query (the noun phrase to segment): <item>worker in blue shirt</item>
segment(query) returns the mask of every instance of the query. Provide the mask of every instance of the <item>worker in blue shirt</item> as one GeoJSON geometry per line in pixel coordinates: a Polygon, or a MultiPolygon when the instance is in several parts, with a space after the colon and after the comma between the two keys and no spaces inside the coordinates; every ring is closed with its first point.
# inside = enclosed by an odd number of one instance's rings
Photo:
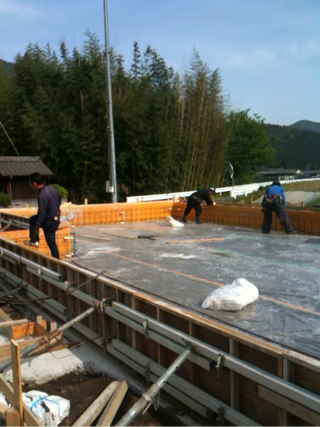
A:
{"type": "Polygon", "coordinates": [[[264,213],[264,218],[262,226],[262,232],[266,234],[270,233],[271,228],[272,224],[272,213],[275,212],[286,232],[288,234],[294,233],[294,230],[290,219],[289,219],[286,207],[286,199],[284,190],[279,181],[275,180],[270,187],[266,189],[264,196],[262,200],[262,210],[264,213]]]}
{"type": "Polygon", "coordinates": [[[46,184],[42,176],[37,173],[32,173],[29,178],[29,182],[32,188],[39,191],[38,200],[38,214],[30,217],[29,224],[29,234],[30,240],[23,241],[26,245],[38,247],[39,245],[39,229],[42,228],[45,236],[46,241],[51,252],[52,257],[59,259],[60,257],[59,250],[56,241],[56,231],[60,224],[60,213],[61,197],[54,187],[46,184]]]}

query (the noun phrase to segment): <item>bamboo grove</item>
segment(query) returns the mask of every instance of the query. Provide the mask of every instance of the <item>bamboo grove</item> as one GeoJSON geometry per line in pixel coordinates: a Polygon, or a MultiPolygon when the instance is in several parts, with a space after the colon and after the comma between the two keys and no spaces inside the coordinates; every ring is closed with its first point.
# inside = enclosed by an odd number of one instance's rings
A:
{"type": "MultiPolygon", "coordinates": [[[[143,54],[135,41],[133,45],[132,65],[126,69],[124,58],[113,50],[111,54],[114,130],[116,154],[117,181],[119,201],[125,201],[126,196],[192,190],[202,186],[213,186],[228,185],[227,165],[230,161],[234,165],[236,184],[251,181],[255,170],[258,166],[271,165],[273,160],[273,150],[266,133],[264,121],[257,116],[249,117],[249,111],[231,111],[228,98],[224,96],[219,68],[212,72],[196,51],[192,52],[189,68],[181,75],[166,64],[154,49],[148,46],[143,54]]],[[[59,56],[48,44],[43,50],[36,44],[29,44],[24,54],[18,54],[13,65],[13,74],[8,74],[2,66],[0,70],[0,119],[10,137],[12,145],[4,133],[0,134],[0,156],[16,156],[13,147],[20,156],[39,156],[55,175],[54,181],[67,189],[71,202],[80,203],[86,198],[92,203],[109,202],[104,183],[109,179],[108,126],[105,66],[105,55],[99,41],[94,34],[88,32],[81,52],[75,48],[70,54],[65,42],[61,41],[59,56]]]]}

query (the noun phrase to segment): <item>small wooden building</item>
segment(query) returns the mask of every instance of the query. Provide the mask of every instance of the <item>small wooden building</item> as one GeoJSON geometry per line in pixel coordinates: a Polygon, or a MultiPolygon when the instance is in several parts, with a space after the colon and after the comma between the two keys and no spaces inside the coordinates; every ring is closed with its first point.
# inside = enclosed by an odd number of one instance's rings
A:
{"type": "Polygon", "coordinates": [[[18,156],[6,157],[8,156],[0,157],[0,192],[10,194],[12,199],[12,204],[18,201],[26,202],[37,199],[37,193],[29,186],[29,178],[30,174],[37,172],[45,178],[53,176],[53,172],[41,161],[40,157],[28,157],[18,156]]]}

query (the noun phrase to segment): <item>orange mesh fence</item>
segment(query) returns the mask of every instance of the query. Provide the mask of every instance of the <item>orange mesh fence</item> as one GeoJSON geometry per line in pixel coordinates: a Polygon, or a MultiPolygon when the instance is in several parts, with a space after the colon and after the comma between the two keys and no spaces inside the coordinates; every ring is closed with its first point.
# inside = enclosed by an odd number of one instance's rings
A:
{"type": "MultiPolygon", "coordinates": [[[[72,243],[71,226],[62,229],[58,229],[56,233],[56,240],[59,250],[61,258],[69,257],[72,253],[72,243]]],[[[23,244],[24,240],[29,240],[29,230],[15,230],[13,231],[5,231],[0,234],[0,236],[13,241],[20,244],[23,244]]],[[[50,249],[47,245],[42,229],[40,229],[39,237],[40,237],[39,247],[32,247],[28,246],[27,248],[35,251],[39,251],[46,255],[51,255],[50,249]]]]}

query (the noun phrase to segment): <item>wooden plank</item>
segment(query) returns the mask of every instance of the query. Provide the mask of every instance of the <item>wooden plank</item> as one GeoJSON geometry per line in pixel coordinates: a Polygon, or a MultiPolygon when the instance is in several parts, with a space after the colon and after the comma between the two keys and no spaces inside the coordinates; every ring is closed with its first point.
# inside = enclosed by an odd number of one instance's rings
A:
{"type": "Polygon", "coordinates": [[[214,237],[212,238],[201,238],[197,239],[181,240],[171,240],[167,241],[167,244],[184,244],[200,242],[214,241],[218,241],[225,240],[225,237],[214,237]]]}
{"type": "Polygon", "coordinates": [[[78,235],[78,237],[87,238],[97,240],[111,241],[113,239],[109,238],[103,237],[98,237],[90,235],[78,235]]]}
{"type": "Polygon", "coordinates": [[[0,418],[5,419],[6,413],[6,412],[10,407],[4,403],[0,402],[0,418]]]}
{"type": "Polygon", "coordinates": [[[31,335],[38,336],[48,335],[48,333],[46,329],[46,321],[47,320],[43,319],[41,324],[40,324],[36,322],[28,322],[30,323],[20,325],[12,326],[12,330],[11,337],[12,338],[16,340],[22,339],[26,337],[31,335]]]}
{"type": "Polygon", "coordinates": [[[126,381],[123,380],[118,386],[115,391],[106,407],[103,412],[96,425],[97,426],[111,426],[111,424],[119,408],[128,389],[128,385],[127,385],[126,381]]]}
{"type": "Polygon", "coordinates": [[[20,415],[19,411],[15,408],[11,407],[13,408],[9,408],[6,412],[6,426],[21,426],[24,425],[20,423],[20,415]]]}
{"type": "Polygon", "coordinates": [[[21,319],[17,320],[12,320],[8,321],[0,322],[0,328],[4,328],[10,326],[15,326],[24,324],[29,323],[29,320],[27,319],[21,319]]]}
{"type": "Polygon", "coordinates": [[[20,349],[17,343],[13,340],[11,340],[11,350],[12,364],[13,384],[14,398],[14,402],[13,406],[19,411],[20,423],[19,425],[22,426],[24,418],[24,409],[22,395],[21,367],[20,360],[20,349]]]}
{"type": "MultiPolygon", "coordinates": [[[[10,326],[4,328],[3,327],[1,332],[8,338],[11,339],[12,337],[12,330],[10,326]]],[[[13,320],[4,312],[4,311],[0,309],[0,321],[4,322],[13,320]]]]}
{"type": "Polygon", "coordinates": [[[125,231],[121,229],[117,230],[119,231],[104,231],[103,234],[111,235],[112,236],[121,238],[132,239],[137,239],[138,237],[141,233],[134,230],[131,230],[125,231]]]}
{"type": "Polygon", "coordinates": [[[8,321],[12,320],[1,308],[0,310],[0,320],[3,321],[8,321]]]}
{"type": "Polygon", "coordinates": [[[107,403],[120,383],[117,381],[113,381],[98,397],[74,423],[73,426],[88,426],[92,425],[93,421],[96,419],[107,403]]]}
{"type": "MultiPolygon", "coordinates": [[[[32,351],[28,357],[40,354],[48,350],[53,351],[62,346],[63,336],[62,332],[54,337],[50,339],[49,343],[45,343],[40,346],[32,351]]],[[[11,357],[11,349],[10,344],[1,345],[0,362],[2,362],[7,359],[11,357]]],[[[35,338],[31,338],[27,340],[19,341],[17,342],[19,346],[20,351],[31,345],[39,340],[39,337],[35,338]]]]}
{"type": "Polygon", "coordinates": [[[266,400],[303,420],[306,421],[312,425],[320,426],[320,413],[312,410],[304,406],[294,402],[287,398],[262,386],[258,386],[258,390],[259,396],[266,400]]]}
{"type": "MultiPolygon", "coordinates": [[[[14,404],[14,392],[12,386],[7,382],[2,374],[0,374],[0,392],[2,392],[5,396],[8,402],[12,405],[14,404]]],[[[27,426],[42,426],[41,421],[31,410],[25,403],[24,406],[24,420],[27,426]]]]}

